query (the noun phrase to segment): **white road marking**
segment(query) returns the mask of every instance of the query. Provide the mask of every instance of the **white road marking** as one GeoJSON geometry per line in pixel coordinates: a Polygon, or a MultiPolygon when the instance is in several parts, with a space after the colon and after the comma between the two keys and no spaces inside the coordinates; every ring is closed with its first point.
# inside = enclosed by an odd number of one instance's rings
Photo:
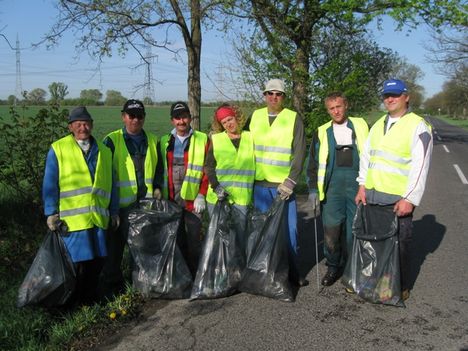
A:
{"type": "Polygon", "coordinates": [[[450,153],[449,149],[445,146],[447,145],[443,145],[444,150],[448,153],[450,153]]]}
{"type": "Polygon", "coordinates": [[[455,164],[453,165],[461,180],[464,185],[468,184],[468,180],[467,179],[463,173],[460,168],[457,164],[455,164]]]}

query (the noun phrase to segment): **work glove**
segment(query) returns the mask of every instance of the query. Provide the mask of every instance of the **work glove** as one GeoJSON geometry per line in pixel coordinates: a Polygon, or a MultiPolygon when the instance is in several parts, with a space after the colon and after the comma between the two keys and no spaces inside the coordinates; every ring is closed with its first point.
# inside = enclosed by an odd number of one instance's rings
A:
{"type": "Polygon", "coordinates": [[[277,191],[279,195],[282,200],[287,200],[293,193],[294,186],[296,185],[296,182],[295,182],[289,178],[287,178],[278,186],[277,191]]]}
{"type": "Polygon", "coordinates": [[[198,194],[195,200],[194,201],[194,210],[195,212],[200,214],[201,213],[206,209],[206,203],[205,198],[202,194],[198,194]]]}
{"type": "Polygon", "coordinates": [[[56,231],[58,229],[60,222],[59,214],[55,214],[47,217],[47,224],[48,228],[52,231],[56,231]]]}
{"type": "Polygon", "coordinates": [[[115,230],[119,227],[120,223],[120,219],[119,215],[112,215],[111,218],[111,227],[114,231],[115,230]]]}
{"type": "Polygon", "coordinates": [[[312,190],[309,194],[308,199],[309,205],[314,214],[314,217],[316,217],[320,215],[320,201],[317,192],[313,191],[312,190]]]}
{"type": "Polygon", "coordinates": [[[162,193],[160,189],[158,188],[156,188],[153,192],[153,198],[157,200],[161,200],[162,198],[162,193]]]}
{"type": "Polygon", "coordinates": [[[220,185],[219,185],[215,188],[214,192],[216,193],[218,200],[218,201],[222,201],[228,197],[229,195],[229,193],[220,185]]]}

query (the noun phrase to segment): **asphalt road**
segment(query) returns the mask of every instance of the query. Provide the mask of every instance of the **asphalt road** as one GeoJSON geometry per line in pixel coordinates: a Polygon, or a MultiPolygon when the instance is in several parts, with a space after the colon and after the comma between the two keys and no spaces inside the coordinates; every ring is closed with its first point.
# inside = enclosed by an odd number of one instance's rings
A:
{"type": "MultiPolygon", "coordinates": [[[[314,221],[307,218],[307,204],[300,198],[300,235],[302,266],[312,284],[299,290],[294,303],[283,302],[244,293],[222,299],[190,302],[186,300],[163,301],[154,300],[149,303],[140,322],[106,341],[98,350],[468,350],[468,184],[463,184],[463,176],[468,178],[468,133],[437,120],[429,118],[434,127],[434,151],[426,192],[420,207],[415,210],[414,221],[413,287],[410,299],[406,301],[406,308],[370,304],[353,295],[347,294],[340,282],[326,289],[317,289],[316,278],[314,234],[314,221]]],[[[320,255],[319,271],[321,277],[327,269],[320,255]]]]}

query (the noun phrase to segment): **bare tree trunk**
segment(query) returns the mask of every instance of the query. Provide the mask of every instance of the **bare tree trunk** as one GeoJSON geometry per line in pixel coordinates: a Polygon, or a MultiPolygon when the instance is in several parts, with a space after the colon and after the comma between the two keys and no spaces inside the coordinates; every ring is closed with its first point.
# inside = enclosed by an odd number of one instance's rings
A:
{"type": "Polygon", "coordinates": [[[200,73],[201,51],[202,40],[201,25],[200,0],[191,0],[191,12],[192,16],[191,21],[191,45],[187,46],[188,50],[188,103],[192,116],[192,128],[199,131],[201,124],[201,90],[200,73]]]}
{"type": "Polygon", "coordinates": [[[293,93],[292,100],[293,105],[296,112],[306,121],[305,114],[309,109],[308,102],[308,86],[309,68],[310,64],[309,57],[307,53],[304,48],[298,47],[298,48],[295,54],[295,61],[292,68],[293,93]]]}

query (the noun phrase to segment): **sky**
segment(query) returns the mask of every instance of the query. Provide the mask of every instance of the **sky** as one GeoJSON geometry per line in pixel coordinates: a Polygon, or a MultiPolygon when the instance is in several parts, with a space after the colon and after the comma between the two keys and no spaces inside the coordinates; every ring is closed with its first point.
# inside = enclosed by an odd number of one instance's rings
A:
{"type": "MultiPolygon", "coordinates": [[[[54,49],[47,50],[44,46],[33,49],[30,44],[39,42],[56,20],[57,13],[52,0],[0,0],[0,33],[6,37],[12,46],[16,48],[16,40],[19,39],[20,54],[21,88],[28,91],[37,88],[41,88],[47,91],[51,82],[63,82],[68,86],[69,94],[67,98],[79,97],[80,91],[84,89],[99,89],[103,94],[110,89],[119,91],[127,98],[143,98],[143,89],[139,89],[145,80],[145,67],[135,68],[142,62],[132,51],[123,58],[115,54],[112,58],[105,60],[101,67],[100,73],[96,73],[96,62],[85,53],[77,55],[73,36],[69,32],[54,49]]],[[[420,83],[425,89],[425,96],[429,97],[440,91],[446,78],[436,73],[436,68],[424,58],[428,54],[422,45],[431,41],[427,27],[422,26],[416,30],[397,32],[394,24],[389,20],[384,20],[383,32],[374,31],[374,38],[380,46],[392,49],[407,59],[409,63],[419,66],[425,75],[420,83]]],[[[220,32],[203,33],[202,61],[201,66],[202,101],[210,101],[222,99],[236,99],[235,91],[229,86],[225,66],[227,61],[226,56],[232,51],[229,42],[220,32]],[[218,91],[222,90],[224,97],[218,91]]],[[[157,55],[152,66],[152,75],[157,82],[153,84],[155,101],[180,100],[187,100],[187,89],[186,54],[182,53],[182,61],[176,62],[172,54],[163,50],[152,53],[157,55]]],[[[17,84],[16,65],[16,51],[11,49],[5,39],[0,36],[0,99],[5,99],[10,95],[15,94],[17,84]]],[[[180,41],[174,43],[174,47],[184,47],[180,35],[174,30],[173,37],[180,41]]]]}

